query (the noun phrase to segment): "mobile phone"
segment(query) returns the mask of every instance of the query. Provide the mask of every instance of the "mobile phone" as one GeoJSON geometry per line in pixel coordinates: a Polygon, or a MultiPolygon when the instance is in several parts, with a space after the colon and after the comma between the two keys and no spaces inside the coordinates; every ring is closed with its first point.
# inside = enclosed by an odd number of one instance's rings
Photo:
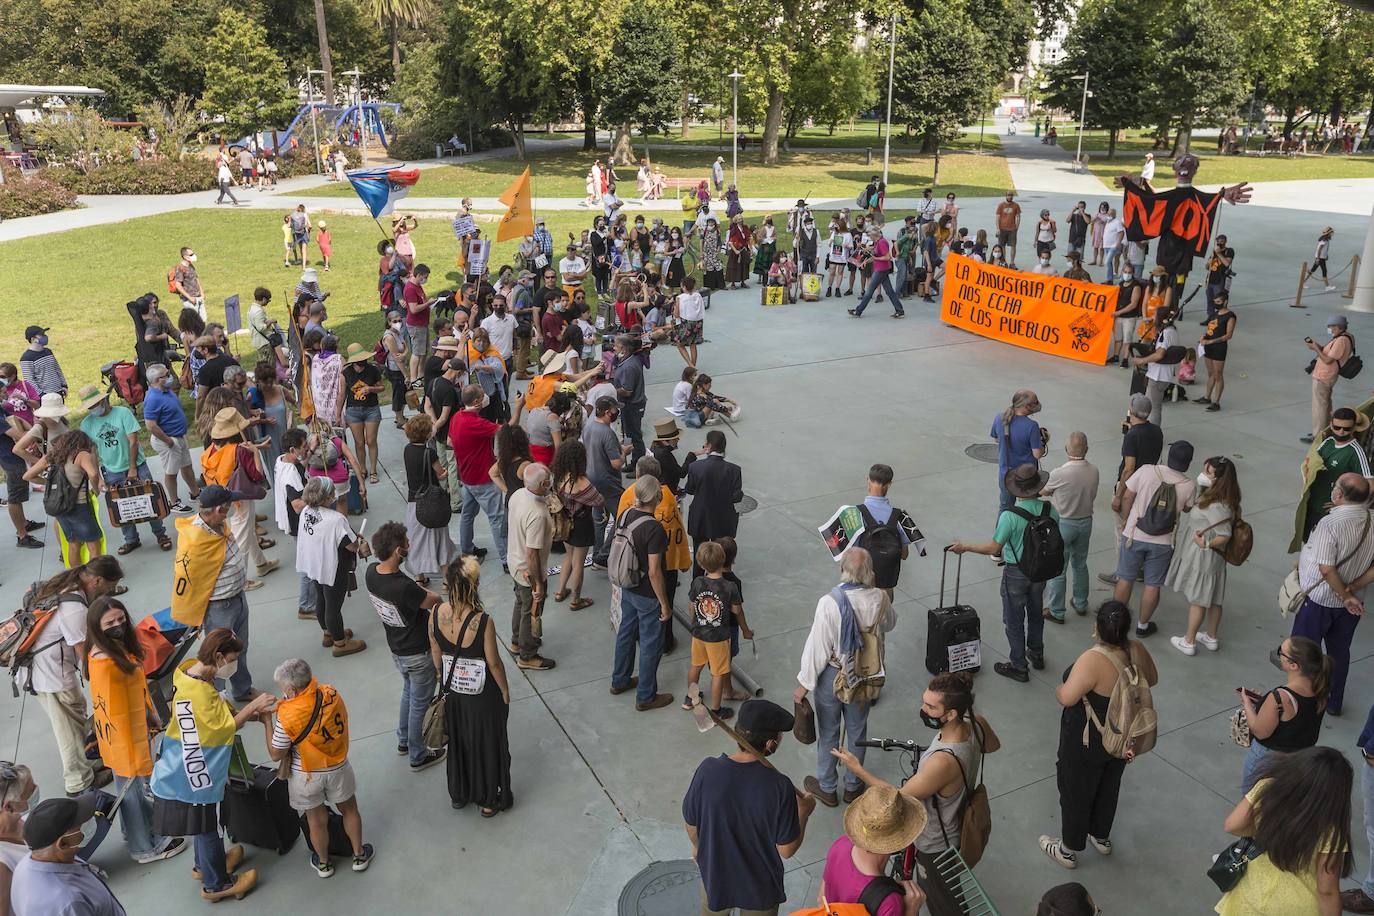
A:
{"type": "Polygon", "coordinates": [[[1313,339],[1310,337],[1306,337],[1305,336],[1304,341],[1309,344],[1313,342],[1313,339]]]}

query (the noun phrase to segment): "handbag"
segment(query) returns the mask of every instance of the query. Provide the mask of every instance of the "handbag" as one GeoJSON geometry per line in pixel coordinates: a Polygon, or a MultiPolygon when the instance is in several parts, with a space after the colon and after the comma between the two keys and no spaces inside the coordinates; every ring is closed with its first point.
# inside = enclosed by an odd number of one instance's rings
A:
{"type": "Polygon", "coordinates": [[[817,737],[817,731],[814,710],[808,698],[804,698],[799,702],[794,702],[794,723],[793,734],[798,742],[807,745],[815,744],[817,737]]]}
{"type": "MultiPolygon", "coordinates": [[[[246,469],[240,461],[236,460],[234,470],[231,474],[228,481],[228,488],[241,494],[248,500],[257,500],[266,497],[266,492],[263,482],[253,480],[248,474],[246,469]]],[[[257,454],[253,452],[253,461],[258,461],[257,454]]]]}
{"type": "Polygon", "coordinates": [[[309,719],[299,735],[292,739],[286,754],[278,761],[277,778],[284,781],[290,777],[292,753],[297,746],[302,743],[309,734],[318,720],[322,705],[322,692],[317,690],[313,707],[309,719]]]}
{"type": "MultiPolygon", "coordinates": [[[[457,665],[450,668],[449,680],[442,689],[438,690],[426,709],[422,721],[422,735],[427,748],[436,748],[445,747],[448,742],[448,732],[446,714],[447,698],[452,687],[452,678],[457,665]]],[[[437,633],[437,617],[431,616],[431,630],[437,633]]],[[[460,639],[468,618],[466,616],[459,628],[460,639]]]]}
{"type": "MultiPolygon", "coordinates": [[[[1278,596],[1278,605],[1282,618],[1297,613],[1308,598],[1311,589],[1305,589],[1301,587],[1297,565],[1282,581],[1278,596]]],[[[1374,515],[1368,512],[1360,538],[1355,543],[1355,547],[1336,564],[1337,570],[1353,557],[1368,535],[1374,515]]],[[[1318,579],[1313,588],[1323,580],[1318,579]]]]}
{"type": "Polygon", "coordinates": [[[444,529],[449,525],[452,515],[452,509],[449,493],[439,486],[434,476],[433,469],[427,449],[424,457],[427,481],[419,489],[414,500],[416,519],[419,524],[428,529],[444,529]]]}
{"type": "Polygon", "coordinates": [[[1227,846],[1215,859],[1207,871],[1207,875],[1222,893],[1226,893],[1233,889],[1246,872],[1249,862],[1263,854],[1264,850],[1254,838],[1244,837],[1236,840],[1227,846]]]}
{"type": "Polygon", "coordinates": [[[1252,740],[1248,721],[1245,716],[1243,708],[1237,708],[1230,717],[1230,733],[1232,741],[1239,746],[1247,748],[1251,746],[1252,740]]]}
{"type": "Polygon", "coordinates": [[[558,495],[551,490],[545,497],[546,506],[552,521],[552,542],[565,542],[570,535],[572,527],[572,518],[558,495]]]}

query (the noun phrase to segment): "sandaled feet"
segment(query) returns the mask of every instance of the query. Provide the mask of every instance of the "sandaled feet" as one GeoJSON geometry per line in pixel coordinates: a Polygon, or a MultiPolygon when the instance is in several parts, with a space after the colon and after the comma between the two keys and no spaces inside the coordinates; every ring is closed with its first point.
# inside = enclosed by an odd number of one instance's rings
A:
{"type": "Polygon", "coordinates": [[[568,599],[571,593],[569,589],[560,589],[554,593],[553,597],[554,601],[560,603],[568,599]]]}
{"type": "Polygon", "coordinates": [[[121,556],[127,555],[140,548],[141,546],[141,542],[127,542],[117,549],[117,554],[121,556]]]}
{"type": "Polygon", "coordinates": [[[571,602],[569,605],[570,611],[577,611],[593,605],[595,600],[584,597],[579,597],[571,602]]]}

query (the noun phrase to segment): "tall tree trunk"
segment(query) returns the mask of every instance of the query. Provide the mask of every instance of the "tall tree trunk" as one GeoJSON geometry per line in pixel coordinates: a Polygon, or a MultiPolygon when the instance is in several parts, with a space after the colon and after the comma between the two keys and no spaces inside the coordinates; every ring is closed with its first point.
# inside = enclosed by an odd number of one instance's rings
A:
{"type": "Polygon", "coordinates": [[[324,84],[324,100],[326,105],[333,105],[335,100],[332,65],[323,0],[314,0],[314,9],[320,58],[324,84]]]}
{"type": "Polygon", "coordinates": [[[783,93],[780,87],[775,84],[769,88],[769,101],[764,126],[762,141],[763,163],[768,164],[776,164],[778,160],[779,140],[779,135],[782,125],[783,93]]]}
{"type": "Polygon", "coordinates": [[[525,157],[525,145],[524,126],[522,121],[508,121],[507,125],[512,135],[512,140],[517,154],[517,158],[523,160],[525,157]]]}
{"type": "Polygon", "coordinates": [[[612,154],[612,161],[620,165],[628,166],[632,164],[633,158],[632,128],[630,123],[626,122],[621,125],[616,138],[612,154]]]}
{"type": "Polygon", "coordinates": [[[690,111],[691,107],[689,90],[685,85],[682,91],[681,110],[680,137],[685,140],[690,138],[690,111]]]}
{"type": "Polygon", "coordinates": [[[1117,142],[1118,133],[1118,129],[1114,127],[1109,129],[1109,146],[1107,158],[1109,159],[1114,159],[1117,142]]]}
{"type": "Polygon", "coordinates": [[[585,71],[577,75],[577,95],[580,103],[583,116],[583,152],[589,152],[597,150],[595,111],[595,105],[592,100],[593,91],[590,74],[585,71]]]}
{"type": "Polygon", "coordinates": [[[1162,149],[1168,142],[1168,138],[1170,134],[1169,120],[1163,117],[1157,125],[1155,133],[1155,141],[1152,145],[1152,149],[1162,149]]]}
{"type": "Polygon", "coordinates": [[[1343,98],[1338,92],[1332,100],[1329,115],[1329,122],[1332,124],[1339,124],[1343,113],[1343,98]]]}
{"type": "Polygon", "coordinates": [[[393,71],[393,79],[397,76],[401,60],[399,44],[399,30],[396,16],[392,15],[390,18],[390,31],[391,59],[393,71]]]}
{"type": "Polygon", "coordinates": [[[1287,139],[1291,138],[1292,131],[1295,121],[1297,107],[1296,103],[1292,103],[1285,108],[1285,120],[1283,130],[1283,137],[1287,139]]]}
{"type": "Polygon", "coordinates": [[[923,136],[920,152],[924,155],[935,155],[938,163],[939,143],[938,133],[930,129],[923,136]]]}
{"type": "Polygon", "coordinates": [[[1191,135],[1191,121],[1186,119],[1180,125],[1170,155],[1171,158],[1175,158],[1189,151],[1191,135]]]}
{"type": "Polygon", "coordinates": [[[1367,119],[1365,132],[1368,133],[1374,130],[1374,97],[1371,101],[1370,113],[1367,119]]]}

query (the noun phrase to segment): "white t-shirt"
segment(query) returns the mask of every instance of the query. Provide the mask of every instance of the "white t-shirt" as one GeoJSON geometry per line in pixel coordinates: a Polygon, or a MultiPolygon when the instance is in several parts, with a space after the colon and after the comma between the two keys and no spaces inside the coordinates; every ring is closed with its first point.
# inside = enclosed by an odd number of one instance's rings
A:
{"type": "Polygon", "coordinates": [[[503,318],[494,313],[481,320],[480,327],[488,332],[492,345],[504,359],[510,358],[513,351],[513,336],[517,321],[508,311],[503,318]]]}
{"type": "Polygon", "coordinates": [[[1173,531],[1155,536],[1137,529],[1137,523],[1153,501],[1162,482],[1174,484],[1179,520],[1194,500],[1196,488],[1193,478],[1160,464],[1144,466],[1136,470],[1126,482],[1126,486],[1135,496],[1129,513],[1123,527],[1123,534],[1127,539],[1168,546],[1173,543],[1173,531]]]}
{"type": "MultiPolygon", "coordinates": [[[[58,643],[33,655],[31,687],[37,693],[56,693],[80,688],[77,673],[78,658],[74,647],[86,640],[86,604],[79,600],[71,599],[60,602],[54,615],[38,636],[34,645],[35,649],[58,643]]],[[[19,683],[21,690],[26,685],[19,683]]]]}
{"type": "Polygon", "coordinates": [[[575,256],[570,258],[566,257],[560,259],[559,263],[560,281],[566,273],[580,274],[586,271],[586,262],[580,257],[575,256]]]}
{"type": "Polygon", "coordinates": [[[677,301],[679,317],[684,321],[698,321],[703,320],[705,311],[704,300],[700,293],[694,292],[680,294],[677,301]]]}
{"type": "Polygon", "coordinates": [[[618,400],[618,397],[615,386],[612,382],[606,381],[593,386],[588,392],[586,403],[594,408],[597,401],[602,397],[610,397],[618,400]]]}
{"type": "Polygon", "coordinates": [[[287,502],[287,487],[303,492],[306,482],[299,465],[279,457],[275,461],[273,476],[275,518],[280,531],[290,534],[290,517],[287,502]]]}
{"type": "Polygon", "coordinates": [[[1147,160],[1142,167],[1141,174],[1142,181],[1149,181],[1153,179],[1156,165],[1154,160],[1147,160]]]}
{"type": "MultiPolygon", "coordinates": [[[[1175,383],[1177,375],[1178,364],[1166,365],[1159,362],[1152,362],[1147,365],[1147,378],[1153,380],[1166,383],[1175,383]]],[[[1156,338],[1156,350],[1162,350],[1170,346],[1177,346],[1179,342],[1177,329],[1173,325],[1163,329],[1156,338]]]]}
{"type": "Polygon", "coordinates": [[[1108,221],[1104,227],[1103,242],[1105,248],[1112,248],[1118,246],[1121,242],[1125,232],[1124,224],[1119,216],[1108,221]]]}
{"type": "Polygon", "coordinates": [[[1314,258],[1318,259],[1324,259],[1328,257],[1329,245],[1329,239],[1322,238],[1317,241],[1314,258]]]}
{"type": "Polygon", "coordinates": [[[302,511],[299,523],[297,545],[297,569],[313,581],[332,586],[338,570],[338,548],[341,543],[351,542],[355,536],[346,517],[332,508],[305,506],[302,511]]]}
{"type": "Polygon", "coordinates": [[[692,387],[692,383],[685,381],[681,381],[674,386],[671,405],[668,409],[669,414],[680,417],[686,414],[688,401],[692,387]]]}

